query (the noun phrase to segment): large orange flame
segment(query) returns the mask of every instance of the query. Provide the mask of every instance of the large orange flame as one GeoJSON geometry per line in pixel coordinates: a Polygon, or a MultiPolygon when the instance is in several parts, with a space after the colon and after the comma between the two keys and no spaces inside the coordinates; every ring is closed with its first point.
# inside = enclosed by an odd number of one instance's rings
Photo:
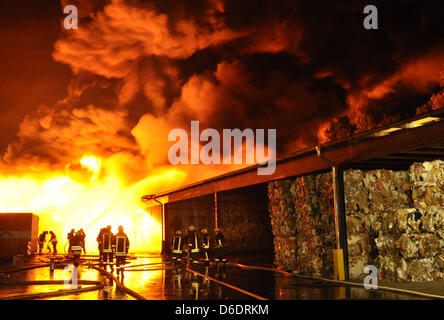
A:
{"type": "Polygon", "coordinates": [[[157,173],[130,185],[114,171],[106,171],[104,167],[111,166],[110,159],[104,159],[91,155],[87,155],[79,160],[80,168],[75,175],[70,171],[49,173],[43,178],[35,175],[15,176],[0,176],[0,212],[32,212],[39,215],[39,232],[46,230],[51,230],[55,232],[59,241],[59,252],[67,251],[66,240],[67,233],[72,229],[78,230],[82,227],[86,233],[86,252],[97,252],[96,238],[101,228],[110,225],[115,233],[119,225],[123,226],[130,240],[132,252],[159,252],[161,247],[161,226],[160,217],[151,215],[151,211],[145,207],[139,198],[145,193],[156,190],[161,185],[170,185],[184,180],[186,174],[174,168],[168,168],[161,170],[157,173]],[[83,179],[79,179],[79,171],[83,179]]]}

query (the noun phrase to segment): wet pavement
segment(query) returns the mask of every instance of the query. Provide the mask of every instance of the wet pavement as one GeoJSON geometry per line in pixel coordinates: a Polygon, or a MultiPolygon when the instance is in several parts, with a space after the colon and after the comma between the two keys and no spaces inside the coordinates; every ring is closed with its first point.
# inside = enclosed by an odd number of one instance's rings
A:
{"type": "MultiPolygon", "coordinates": [[[[260,298],[268,299],[303,300],[365,299],[394,299],[398,300],[413,299],[419,299],[421,297],[380,290],[367,290],[363,288],[337,284],[321,280],[317,280],[285,275],[270,271],[246,269],[235,266],[228,266],[225,273],[217,273],[214,267],[205,267],[201,264],[191,266],[193,270],[210,277],[209,279],[195,273],[187,271],[184,266],[174,268],[168,264],[159,256],[141,256],[131,260],[127,266],[122,283],[127,287],[150,300],[246,300],[260,298]]],[[[69,280],[72,276],[72,270],[57,269],[51,274],[48,266],[29,270],[10,273],[0,273],[0,282],[9,281],[59,280],[69,280]]],[[[121,291],[114,285],[99,290],[47,298],[49,300],[101,300],[105,299],[134,300],[135,298],[121,291]]],[[[67,289],[72,289],[71,285],[58,284],[30,285],[19,284],[15,285],[0,285],[0,298],[4,298],[19,295],[41,293],[67,289]]],[[[90,267],[88,262],[79,266],[77,275],[79,280],[88,280],[104,282],[106,279],[96,270],[90,267]]],[[[78,284],[82,289],[91,285],[78,284]]],[[[33,262],[38,262],[36,257],[33,262]]]]}

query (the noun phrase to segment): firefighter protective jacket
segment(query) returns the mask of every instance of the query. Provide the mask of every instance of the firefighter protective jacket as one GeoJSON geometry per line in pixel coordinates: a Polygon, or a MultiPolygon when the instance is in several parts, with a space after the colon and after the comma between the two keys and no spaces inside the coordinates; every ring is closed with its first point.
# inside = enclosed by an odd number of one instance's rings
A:
{"type": "Polygon", "coordinates": [[[189,232],[187,236],[187,241],[188,249],[191,250],[192,253],[197,252],[199,252],[199,236],[197,232],[195,231],[191,232],[189,232]]]}
{"type": "Polygon", "coordinates": [[[115,235],[115,253],[116,257],[123,256],[127,256],[129,248],[129,240],[127,236],[124,232],[120,233],[120,232],[115,235]]]}
{"type": "Polygon", "coordinates": [[[202,249],[209,250],[210,248],[210,236],[206,234],[201,237],[203,237],[202,240],[202,249]]]}
{"type": "Polygon", "coordinates": [[[105,253],[112,253],[113,251],[114,239],[114,235],[112,232],[108,231],[105,230],[102,235],[102,252],[105,253]]]}
{"type": "Polygon", "coordinates": [[[178,235],[175,235],[173,238],[173,244],[172,253],[178,253],[178,254],[182,253],[183,240],[182,236],[178,235]]]}
{"type": "Polygon", "coordinates": [[[76,234],[71,239],[71,250],[73,254],[80,254],[82,249],[82,240],[80,235],[76,234]]]}
{"type": "Polygon", "coordinates": [[[219,247],[224,247],[226,245],[226,241],[224,235],[222,233],[218,233],[216,236],[216,246],[219,247]]]}

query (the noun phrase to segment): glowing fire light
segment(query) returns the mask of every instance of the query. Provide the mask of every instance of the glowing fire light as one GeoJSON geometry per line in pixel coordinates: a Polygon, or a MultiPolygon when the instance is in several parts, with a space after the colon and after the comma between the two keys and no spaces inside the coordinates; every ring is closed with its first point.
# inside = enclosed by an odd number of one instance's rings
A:
{"type": "Polygon", "coordinates": [[[96,173],[100,170],[101,164],[101,159],[97,158],[93,156],[84,156],[80,161],[81,165],[88,168],[94,172],[95,173],[96,173]]]}
{"type": "MultiPolygon", "coordinates": [[[[80,165],[93,173],[94,179],[73,179],[68,165],[66,172],[49,172],[43,177],[35,175],[15,176],[0,176],[0,212],[33,212],[39,216],[39,233],[45,230],[51,230],[55,232],[58,238],[58,251],[63,252],[67,250],[67,233],[72,229],[78,230],[82,227],[86,233],[86,252],[98,252],[96,238],[101,228],[111,225],[113,232],[117,232],[117,227],[122,224],[130,240],[132,252],[159,252],[161,248],[161,237],[162,233],[160,217],[152,215],[149,210],[145,211],[145,206],[140,197],[151,190],[155,190],[161,186],[166,186],[185,181],[186,174],[176,169],[166,168],[135,183],[128,185],[121,172],[113,169],[116,164],[113,158],[102,159],[87,155],[80,160],[80,165]],[[107,175],[99,175],[103,168],[107,175]]],[[[84,172],[89,178],[91,173],[84,172]]]]}

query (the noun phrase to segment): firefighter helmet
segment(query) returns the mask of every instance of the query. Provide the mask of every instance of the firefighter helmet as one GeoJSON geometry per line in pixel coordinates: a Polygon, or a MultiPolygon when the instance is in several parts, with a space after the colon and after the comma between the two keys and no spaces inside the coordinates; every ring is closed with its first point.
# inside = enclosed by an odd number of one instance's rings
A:
{"type": "Polygon", "coordinates": [[[208,232],[206,228],[203,228],[201,231],[202,234],[207,234],[208,232]]]}
{"type": "Polygon", "coordinates": [[[123,226],[120,225],[118,228],[119,233],[120,232],[123,232],[124,230],[123,226]]]}
{"type": "Polygon", "coordinates": [[[195,230],[195,226],[194,225],[190,225],[189,227],[189,231],[194,231],[195,230]]]}
{"type": "Polygon", "coordinates": [[[181,235],[182,233],[182,231],[181,230],[177,230],[175,233],[177,234],[175,235],[181,235]]]}

